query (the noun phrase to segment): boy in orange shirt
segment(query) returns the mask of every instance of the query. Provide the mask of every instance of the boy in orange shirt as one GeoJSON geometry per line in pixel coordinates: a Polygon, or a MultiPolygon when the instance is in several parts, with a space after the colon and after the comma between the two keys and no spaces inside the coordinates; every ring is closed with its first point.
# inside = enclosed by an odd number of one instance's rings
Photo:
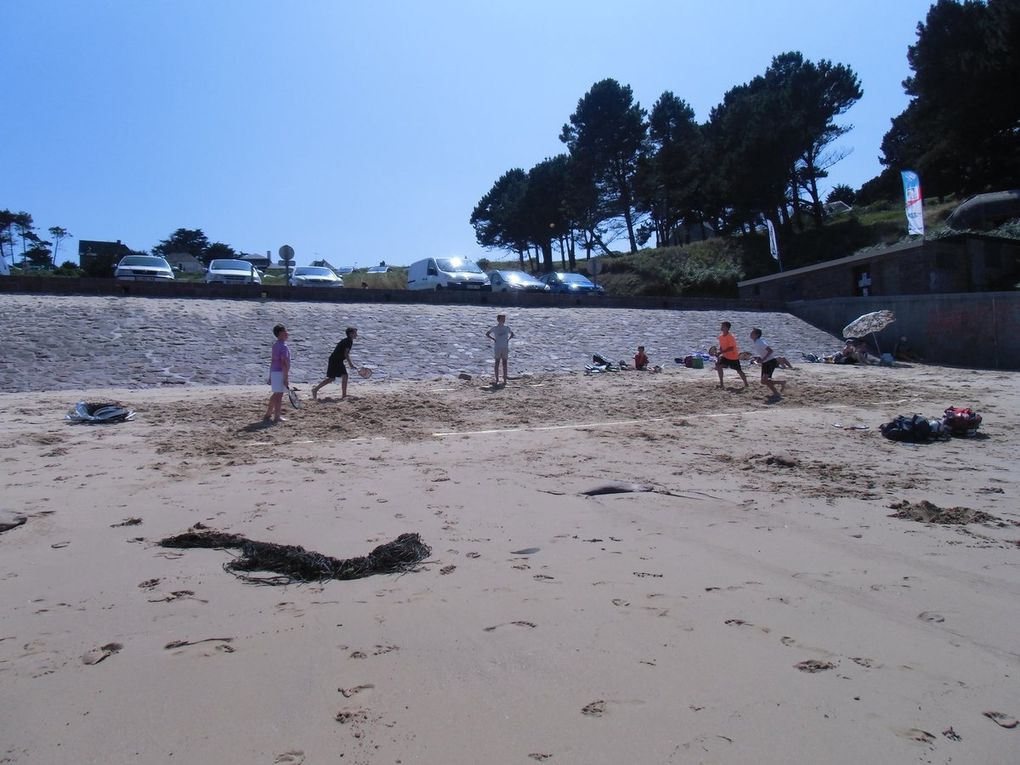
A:
{"type": "Polygon", "coordinates": [[[744,384],[744,388],[748,387],[749,383],[741,367],[738,347],[735,337],[730,333],[731,323],[724,320],[721,324],[721,334],[718,339],[718,356],[715,366],[719,379],[719,387],[724,389],[723,378],[723,368],[735,369],[744,384]]]}

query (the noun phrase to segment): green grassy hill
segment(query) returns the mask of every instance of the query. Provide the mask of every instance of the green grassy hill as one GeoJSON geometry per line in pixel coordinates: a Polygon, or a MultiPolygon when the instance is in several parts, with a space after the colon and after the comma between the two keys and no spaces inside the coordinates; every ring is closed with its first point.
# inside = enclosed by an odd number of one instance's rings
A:
{"type": "MultiPolygon", "coordinates": [[[[615,253],[601,258],[604,270],[597,278],[608,294],[650,296],[737,297],[737,281],[776,273],[779,265],[770,257],[767,237],[763,231],[754,234],[714,239],[681,247],[651,248],[632,254],[615,253]]],[[[779,247],[784,269],[788,270],[851,255],[866,248],[888,246],[906,239],[906,219],[902,203],[880,202],[830,218],[818,229],[809,224],[805,231],[791,234],[779,233],[779,247]]],[[[953,200],[939,203],[927,202],[925,208],[926,231],[935,235],[958,202],[953,200]]],[[[489,267],[519,268],[518,261],[490,261],[489,267]]],[[[585,262],[579,259],[576,270],[585,274],[585,262]]],[[[553,261],[557,270],[567,270],[557,258],[553,261]]]]}

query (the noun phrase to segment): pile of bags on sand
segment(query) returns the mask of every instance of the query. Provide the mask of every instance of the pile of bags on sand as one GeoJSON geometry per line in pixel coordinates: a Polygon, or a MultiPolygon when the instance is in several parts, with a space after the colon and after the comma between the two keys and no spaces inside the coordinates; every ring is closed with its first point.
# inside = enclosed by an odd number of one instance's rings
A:
{"type": "Polygon", "coordinates": [[[946,408],[941,418],[927,418],[922,415],[901,415],[880,427],[882,434],[891,440],[915,443],[926,443],[937,440],[945,440],[951,437],[972,437],[976,435],[982,421],[982,416],[969,408],[951,407],[946,408]]]}
{"type": "Polygon", "coordinates": [[[127,421],[131,419],[135,413],[116,402],[96,403],[78,402],[72,410],[65,415],[65,419],[71,423],[104,424],[127,421]]]}

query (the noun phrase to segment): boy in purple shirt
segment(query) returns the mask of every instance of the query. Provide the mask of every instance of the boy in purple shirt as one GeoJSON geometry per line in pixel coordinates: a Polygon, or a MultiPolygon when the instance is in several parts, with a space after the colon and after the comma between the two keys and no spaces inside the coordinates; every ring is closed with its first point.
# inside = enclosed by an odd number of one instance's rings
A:
{"type": "Polygon", "coordinates": [[[273,334],[277,339],[272,348],[271,364],[268,382],[271,386],[272,392],[264,419],[267,422],[271,421],[276,423],[287,420],[281,415],[283,395],[289,391],[289,372],[291,357],[289,349],[286,343],[289,335],[283,324],[276,324],[273,329],[273,334]]]}

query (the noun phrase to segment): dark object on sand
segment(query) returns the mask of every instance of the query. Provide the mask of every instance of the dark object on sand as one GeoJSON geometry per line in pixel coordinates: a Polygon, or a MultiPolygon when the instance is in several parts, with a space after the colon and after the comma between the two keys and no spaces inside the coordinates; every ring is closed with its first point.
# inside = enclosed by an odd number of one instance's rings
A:
{"type": "Polygon", "coordinates": [[[645,484],[627,483],[609,483],[581,492],[582,495],[589,496],[596,496],[609,494],[644,492],[652,492],[656,491],[654,487],[645,484]]]}
{"type": "Polygon", "coordinates": [[[134,412],[124,407],[118,402],[93,403],[83,402],[78,402],[73,409],[64,417],[68,421],[74,423],[103,424],[127,421],[134,417],[134,412]]]}
{"type": "Polygon", "coordinates": [[[26,523],[26,516],[10,511],[0,510],[0,533],[10,530],[26,523]]]}
{"type": "Polygon", "coordinates": [[[431,548],[423,542],[417,533],[405,533],[393,541],[378,546],[367,556],[348,559],[337,559],[296,546],[254,541],[239,535],[220,532],[199,524],[183,534],[166,538],[158,542],[162,547],[186,549],[195,548],[213,548],[240,549],[241,555],[223,566],[225,570],[246,581],[258,584],[283,585],[298,582],[323,581],[331,579],[349,580],[366,577],[374,574],[397,573],[411,571],[431,554],[431,548]],[[250,576],[242,572],[269,571],[280,575],[273,577],[250,576]]]}

